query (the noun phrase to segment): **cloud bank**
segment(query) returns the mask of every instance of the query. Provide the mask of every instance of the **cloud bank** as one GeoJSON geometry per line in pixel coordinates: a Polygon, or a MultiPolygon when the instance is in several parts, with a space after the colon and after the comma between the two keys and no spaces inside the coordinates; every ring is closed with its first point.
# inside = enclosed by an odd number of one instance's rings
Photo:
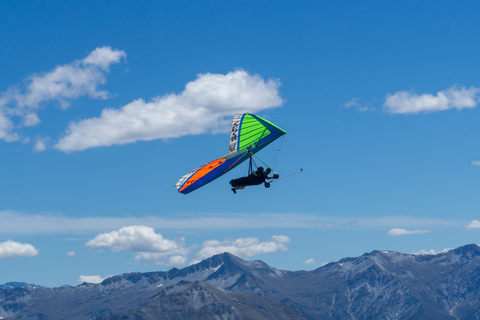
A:
{"type": "Polygon", "coordinates": [[[467,89],[463,87],[452,86],[451,88],[438,92],[436,95],[428,94],[417,95],[417,94],[405,91],[400,91],[392,95],[387,95],[383,108],[387,112],[395,114],[410,114],[425,113],[441,111],[452,109],[460,110],[466,108],[475,108],[478,102],[478,95],[480,92],[480,88],[471,87],[467,89]]]}
{"type": "Polygon", "coordinates": [[[431,232],[431,230],[424,230],[420,229],[414,230],[410,230],[399,228],[394,228],[390,230],[387,233],[389,236],[396,237],[404,235],[421,234],[423,234],[431,232]]]}
{"type": "Polygon", "coordinates": [[[99,117],[87,119],[71,123],[67,129],[64,137],[59,140],[55,147],[59,150],[66,152],[80,151],[96,147],[127,144],[137,141],[147,141],[157,139],[177,138],[183,136],[222,131],[230,121],[230,117],[235,113],[254,112],[280,106],[283,102],[278,91],[281,82],[271,79],[266,81],[258,75],[252,75],[240,69],[224,75],[207,73],[198,75],[197,79],[187,84],[184,91],[179,94],[170,94],[155,98],[147,102],[142,99],[135,100],[119,109],[104,109],[99,117]]]}
{"type": "MultiPolygon", "coordinates": [[[[0,138],[8,142],[19,140],[19,135],[13,131],[15,126],[12,118],[20,118],[20,126],[30,127],[38,125],[41,121],[37,114],[42,105],[52,101],[57,101],[62,109],[70,108],[70,101],[83,96],[88,96],[95,99],[105,99],[109,97],[109,92],[97,89],[99,86],[105,84],[106,80],[105,74],[109,72],[110,65],[121,61],[126,55],[125,51],[113,50],[110,46],[96,48],[87,57],[81,60],[77,60],[69,64],[59,65],[52,70],[39,75],[33,75],[23,81],[24,85],[11,87],[5,92],[0,95],[0,138]]],[[[41,151],[38,146],[36,151],[41,151]]]]}
{"type": "MultiPolygon", "coordinates": [[[[172,267],[186,265],[191,249],[186,248],[184,237],[177,241],[166,239],[152,228],[141,225],[133,226],[124,227],[118,230],[107,233],[99,234],[93,239],[87,242],[86,246],[93,248],[107,247],[113,252],[125,250],[135,253],[135,261],[139,261],[143,260],[158,265],[166,265],[172,267]]],[[[222,241],[216,240],[208,240],[203,243],[200,250],[197,254],[197,258],[201,260],[220,253],[229,252],[245,259],[256,255],[288,250],[286,244],[291,241],[287,236],[281,235],[277,235],[266,241],[261,241],[255,237],[248,238],[230,239],[222,241]]]]}
{"type": "Polygon", "coordinates": [[[25,244],[12,241],[8,240],[0,244],[0,259],[7,259],[21,257],[32,257],[38,255],[39,250],[30,244],[25,244]]]}

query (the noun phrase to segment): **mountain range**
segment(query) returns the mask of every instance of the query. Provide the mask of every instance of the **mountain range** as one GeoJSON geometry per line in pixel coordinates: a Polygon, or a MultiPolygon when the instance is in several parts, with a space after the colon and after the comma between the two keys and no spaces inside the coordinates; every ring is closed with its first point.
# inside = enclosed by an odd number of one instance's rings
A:
{"type": "Polygon", "coordinates": [[[216,255],[197,264],[181,269],[174,268],[166,272],[132,273],[107,278],[100,284],[83,284],[71,287],[47,288],[20,283],[11,283],[0,286],[0,319],[332,319],[480,319],[480,247],[474,243],[434,255],[420,255],[404,254],[392,251],[374,251],[355,258],[346,258],[310,271],[285,271],[274,268],[261,261],[245,261],[229,253],[216,255]]]}

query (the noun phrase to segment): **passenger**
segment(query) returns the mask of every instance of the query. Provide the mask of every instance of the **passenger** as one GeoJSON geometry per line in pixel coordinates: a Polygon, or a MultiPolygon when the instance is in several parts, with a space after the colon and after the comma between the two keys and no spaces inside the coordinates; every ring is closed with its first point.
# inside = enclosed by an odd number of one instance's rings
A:
{"type": "Polygon", "coordinates": [[[265,172],[263,167],[259,167],[256,171],[249,175],[249,176],[231,180],[230,183],[231,184],[233,193],[236,194],[236,190],[243,189],[247,186],[258,185],[262,184],[263,183],[267,184],[266,180],[268,179],[272,179],[274,177],[271,177],[267,176],[271,173],[271,169],[269,167],[265,172]]]}

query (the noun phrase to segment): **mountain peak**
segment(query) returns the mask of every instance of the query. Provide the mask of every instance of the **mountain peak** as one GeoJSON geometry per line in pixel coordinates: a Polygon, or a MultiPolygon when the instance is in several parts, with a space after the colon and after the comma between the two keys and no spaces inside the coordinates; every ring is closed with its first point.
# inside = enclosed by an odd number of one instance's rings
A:
{"type": "Polygon", "coordinates": [[[452,250],[455,253],[453,254],[472,255],[480,255],[480,246],[476,244],[467,244],[469,245],[465,245],[452,250]]]}
{"type": "Polygon", "coordinates": [[[9,282],[2,285],[0,285],[0,289],[7,289],[24,288],[39,289],[43,289],[47,287],[45,287],[33,284],[29,284],[24,282],[9,282]]]}
{"type": "Polygon", "coordinates": [[[219,263],[219,264],[227,262],[228,263],[241,263],[242,259],[228,252],[224,252],[224,253],[217,254],[203,261],[211,260],[213,262],[219,263]]]}

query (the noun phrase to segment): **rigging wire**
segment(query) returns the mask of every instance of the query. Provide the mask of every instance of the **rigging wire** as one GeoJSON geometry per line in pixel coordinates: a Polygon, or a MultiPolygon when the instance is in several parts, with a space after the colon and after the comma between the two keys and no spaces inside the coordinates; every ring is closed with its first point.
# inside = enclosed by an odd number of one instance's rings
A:
{"type": "Polygon", "coordinates": [[[272,169],[275,173],[275,170],[270,166],[264,162],[254,154],[251,154],[256,158],[268,168],[272,169]]]}
{"type": "Polygon", "coordinates": [[[297,174],[303,172],[303,168],[302,167],[299,171],[292,173],[277,179],[273,180],[272,182],[278,181],[286,178],[297,174]]]}

